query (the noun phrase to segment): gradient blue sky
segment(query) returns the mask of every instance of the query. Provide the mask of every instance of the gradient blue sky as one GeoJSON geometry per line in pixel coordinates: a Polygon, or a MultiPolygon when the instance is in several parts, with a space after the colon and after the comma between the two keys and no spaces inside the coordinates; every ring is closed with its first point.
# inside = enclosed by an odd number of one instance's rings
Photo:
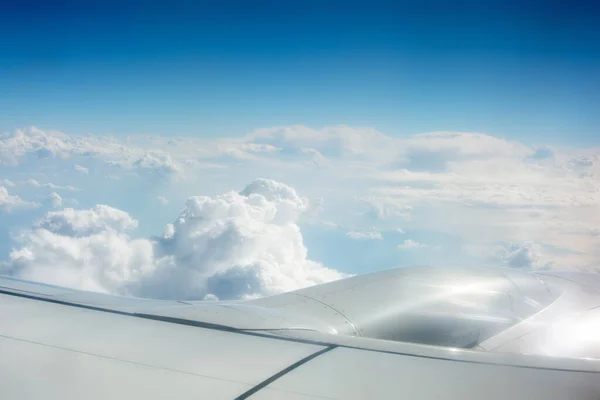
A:
{"type": "Polygon", "coordinates": [[[31,125],[68,132],[122,135],[137,133],[215,137],[241,135],[259,127],[296,124],[319,126],[337,124],[373,127],[391,135],[405,135],[436,130],[475,131],[532,143],[589,145],[599,143],[600,67],[600,12],[589,2],[448,2],[436,1],[414,2],[250,1],[146,2],[0,2],[0,132],[31,125]]]}
{"type": "Polygon", "coordinates": [[[349,274],[413,264],[494,265],[533,269],[562,268],[599,272],[600,254],[600,6],[580,1],[324,1],[105,1],[0,2],[0,271],[59,284],[84,277],[110,292],[127,288],[111,278],[117,270],[135,280],[139,271],[171,271],[174,285],[181,270],[198,271],[198,276],[215,277],[215,265],[234,274],[239,265],[268,277],[257,294],[294,289],[295,285],[321,282],[336,277],[312,261],[349,274]],[[199,206],[208,198],[186,200],[191,196],[210,196],[210,206],[199,206]],[[234,194],[246,187],[256,197],[234,194]],[[179,232],[167,225],[176,220],[179,232]]]}

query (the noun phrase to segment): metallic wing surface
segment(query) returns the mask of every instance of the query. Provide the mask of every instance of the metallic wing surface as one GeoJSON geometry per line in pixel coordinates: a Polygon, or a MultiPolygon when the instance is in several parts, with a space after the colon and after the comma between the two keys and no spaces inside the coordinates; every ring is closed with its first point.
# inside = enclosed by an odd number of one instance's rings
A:
{"type": "Polygon", "coordinates": [[[0,394],[2,399],[299,399],[512,399],[600,399],[600,282],[592,276],[554,273],[530,273],[504,269],[415,267],[381,271],[260,299],[244,301],[168,301],[112,296],[29,282],[6,277],[0,278],[0,394]]]}

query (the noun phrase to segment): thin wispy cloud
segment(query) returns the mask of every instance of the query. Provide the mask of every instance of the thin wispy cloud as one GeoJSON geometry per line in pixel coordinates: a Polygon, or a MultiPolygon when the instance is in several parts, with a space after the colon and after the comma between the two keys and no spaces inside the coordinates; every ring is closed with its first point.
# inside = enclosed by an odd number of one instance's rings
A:
{"type": "Polygon", "coordinates": [[[349,238],[356,240],[380,240],[384,238],[380,232],[372,231],[367,231],[363,232],[357,231],[351,231],[346,234],[349,238]]]}
{"type": "Polygon", "coordinates": [[[410,249],[421,248],[426,247],[426,245],[410,239],[407,239],[402,243],[398,245],[398,248],[401,249],[410,249]]]}

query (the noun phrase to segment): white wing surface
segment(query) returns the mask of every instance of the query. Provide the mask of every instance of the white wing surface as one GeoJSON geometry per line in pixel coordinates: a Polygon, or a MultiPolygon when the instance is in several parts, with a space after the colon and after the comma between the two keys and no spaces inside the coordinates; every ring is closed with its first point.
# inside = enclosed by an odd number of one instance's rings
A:
{"type": "Polygon", "coordinates": [[[600,399],[600,361],[594,358],[548,356],[537,350],[525,356],[523,348],[536,348],[536,338],[542,338],[552,307],[564,313],[569,307],[584,311],[600,305],[597,291],[557,277],[508,276],[495,270],[475,271],[405,269],[388,271],[352,278],[273,297],[245,302],[183,302],[139,299],[84,292],[0,277],[0,391],[2,399],[306,399],[310,398],[343,399],[405,398],[410,399],[600,399]],[[465,290],[449,292],[445,285],[459,277],[465,290]],[[510,349],[493,352],[492,345],[510,349]],[[432,288],[441,286],[447,289],[433,293],[432,288]],[[531,310],[518,302],[529,301],[531,310]]]}

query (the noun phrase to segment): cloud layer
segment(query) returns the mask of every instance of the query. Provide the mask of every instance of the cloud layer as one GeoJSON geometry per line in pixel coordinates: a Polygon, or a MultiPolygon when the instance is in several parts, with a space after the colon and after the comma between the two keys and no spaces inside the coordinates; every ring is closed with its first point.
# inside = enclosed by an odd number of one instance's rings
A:
{"type": "Polygon", "coordinates": [[[137,227],[137,222],[126,212],[104,205],[85,210],[66,209],[47,213],[33,228],[24,232],[18,237],[19,247],[13,250],[8,261],[3,265],[3,272],[28,279],[87,290],[155,298],[198,299],[209,298],[234,299],[268,295],[338,279],[344,275],[309,259],[297,221],[309,207],[309,201],[298,196],[294,189],[279,182],[261,179],[253,182],[240,192],[229,192],[214,197],[198,196],[189,198],[179,217],[168,226],[161,237],[132,239],[127,232],[137,227]]]}
{"type": "MultiPolygon", "coordinates": [[[[247,198],[259,193],[279,209],[272,225],[279,227],[282,220],[310,222],[312,226],[340,236],[345,240],[372,239],[352,242],[355,246],[377,246],[379,252],[386,248],[400,261],[429,262],[425,257],[435,252],[406,249],[423,246],[436,250],[440,263],[495,264],[516,267],[597,270],[600,264],[600,149],[528,144],[479,133],[463,132],[435,132],[403,137],[391,137],[371,128],[332,126],[316,129],[304,126],[260,128],[243,136],[209,140],[186,137],[131,136],[118,138],[93,135],[73,135],[30,128],[0,135],[0,161],[5,175],[1,177],[0,208],[4,213],[36,207],[60,208],[58,197],[70,190],[69,199],[61,198],[63,204],[84,204],[90,212],[98,202],[119,208],[140,219],[140,230],[158,216],[168,214],[154,230],[158,229],[179,211],[176,206],[195,193],[207,193],[214,202],[224,196],[216,194],[243,185],[259,176],[291,184],[308,197],[324,200],[307,205],[295,204],[290,193],[278,195],[281,200],[272,200],[271,194],[283,189],[272,187],[267,190],[257,183],[238,195],[247,198]],[[406,242],[386,232],[396,231],[399,225],[406,234],[406,242]],[[443,236],[452,238],[446,244],[432,240],[443,236]]],[[[182,264],[175,253],[166,250],[177,241],[173,238],[149,239],[154,269],[166,272],[169,262],[182,264]]],[[[139,293],[153,282],[147,275],[138,290],[133,283],[120,286],[139,293]]],[[[349,243],[339,241],[333,252],[341,253],[349,243]]],[[[129,239],[127,229],[108,227],[129,239]]],[[[244,212],[231,219],[246,218],[244,212]]],[[[234,281],[238,278],[230,271],[228,276],[234,281]]],[[[188,203],[182,213],[194,206],[188,203]]],[[[176,221],[171,229],[178,230],[176,221]]]]}

